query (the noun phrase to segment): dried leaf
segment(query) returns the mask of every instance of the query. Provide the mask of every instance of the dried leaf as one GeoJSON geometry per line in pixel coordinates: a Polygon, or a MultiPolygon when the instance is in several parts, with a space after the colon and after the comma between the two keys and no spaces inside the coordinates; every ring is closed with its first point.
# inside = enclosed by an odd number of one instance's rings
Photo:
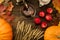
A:
{"type": "Polygon", "coordinates": [[[12,2],[9,2],[9,5],[6,10],[8,11],[12,11],[12,10],[14,6],[13,6],[12,2]]]}

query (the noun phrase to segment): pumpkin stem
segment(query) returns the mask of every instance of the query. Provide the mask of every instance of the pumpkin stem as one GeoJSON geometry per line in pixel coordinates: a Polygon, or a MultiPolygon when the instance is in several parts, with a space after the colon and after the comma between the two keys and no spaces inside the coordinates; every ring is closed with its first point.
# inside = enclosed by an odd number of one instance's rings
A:
{"type": "Polygon", "coordinates": [[[60,25],[60,21],[58,25],[59,27],[60,25]]]}
{"type": "Polygon", "coordinates": [[[60,36],[57,36],[58,39],[60,39],[60,36]]]}

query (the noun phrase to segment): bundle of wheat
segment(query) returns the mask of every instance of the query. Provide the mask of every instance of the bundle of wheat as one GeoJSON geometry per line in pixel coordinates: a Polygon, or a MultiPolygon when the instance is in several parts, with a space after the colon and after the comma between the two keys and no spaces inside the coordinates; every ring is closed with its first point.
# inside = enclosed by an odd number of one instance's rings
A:
{"type": "Polygon", "coordinates": [[[22,22],[18,21],[16,31],[14,40],[37,40],[43,37],[43,32],[45,32],[38,29],[32,29],[32,25],[30,24],[26,24],[23,20],[22,22]]]}

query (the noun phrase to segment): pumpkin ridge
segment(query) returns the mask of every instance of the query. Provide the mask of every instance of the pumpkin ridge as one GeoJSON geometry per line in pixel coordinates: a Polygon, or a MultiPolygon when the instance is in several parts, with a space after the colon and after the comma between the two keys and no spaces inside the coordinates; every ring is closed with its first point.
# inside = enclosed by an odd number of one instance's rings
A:
{"type": "Polygon", "coordinates": [[[1,18],[0,19],[0,40],[12,40],[13,36],[12,28],[10,24],[5,20],[1,18]]]}
{"type": "MultiPolygon", "coordinates": [[[[9,27],[7,27],[7,25],[9,23],[5,23],[4,26],[1,27],[5,27],[6,27],[6,30],[7,30],[6,33],[11,31],[13,30],[9,27]],[[9,28],[11,29],[8,29],[9,28]]],[[[10,26],[9,24],[8,26],[10,26]]],[[[5,28],[4,28],[4,29],[5,29],[5,28]]]]}

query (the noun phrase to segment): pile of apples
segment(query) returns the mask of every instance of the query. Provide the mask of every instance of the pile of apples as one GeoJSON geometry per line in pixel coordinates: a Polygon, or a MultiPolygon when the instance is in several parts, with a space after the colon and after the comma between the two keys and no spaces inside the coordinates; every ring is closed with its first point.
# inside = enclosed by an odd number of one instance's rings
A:
{"type": "Polygon", "coordinates": [[[38,13],[39,17],[34,18],[34,23],[40,25],[41,25],[42,28],[46,28],[48,24],[46,23],[48,22],[45,22],[48,21],[52,21],[53,18],[51,14],[53,13],[53,9],[51,8],[47,8],[46,10],[47,14],[43,11],[41,11],[38,13]],[[43,20],[41,19],[42,17],[43,19],[47,20],[45,21],[41,21],[43,20]]]}

